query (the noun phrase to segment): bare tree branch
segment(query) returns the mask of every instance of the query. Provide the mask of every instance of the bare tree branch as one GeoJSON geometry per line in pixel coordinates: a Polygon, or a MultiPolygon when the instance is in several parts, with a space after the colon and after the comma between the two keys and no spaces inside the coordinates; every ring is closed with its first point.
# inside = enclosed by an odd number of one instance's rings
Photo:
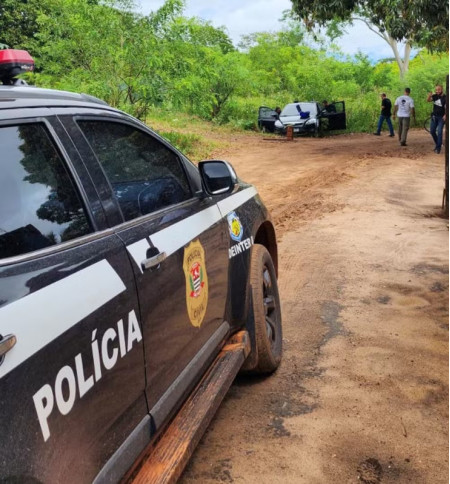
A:
{"type": "Polygon", "coordinates": [[[363,17],[352,16],[350,21],[360,21],[364,23],[369,29],[383,39],[391,48],[399,68],[400,74],[400,78],[403,79],[406,72],[408,71],[411,51],[412,48],[410,40],[406,40],[405,49],[404,54],[402,59],[398,47],[398,43],[389,33],[386,29],[380,32],[380,27],[369,22],[369,20],[363,17]]]}
{"type": "Polygon", "coordinates": [[[383,40],[388,41],[386,37],[386,31],[382,32],[379,31],[378,27],[377,27],[372,24],[366,19],[362,17],[351,17],[351,21],[357,20],[362,22],[373,32],[383,39],[383,40]]]}

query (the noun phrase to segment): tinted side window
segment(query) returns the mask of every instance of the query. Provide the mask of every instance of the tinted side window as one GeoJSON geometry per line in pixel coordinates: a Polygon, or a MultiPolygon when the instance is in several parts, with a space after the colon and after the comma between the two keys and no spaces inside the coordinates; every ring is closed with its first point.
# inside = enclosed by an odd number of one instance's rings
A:
{"type": "Polygon", "coordinates": [[[15,256],[54,245],[86,234],[92,231],[77,191],[44,125],[38,123],[4,127],[0,127],[0,144],[1,148],[0,161],[1,172],[0,177],[0,258],[15,256]]]}
{"type": "Polygon", "coordinates": [[[342,102],[337,102],[333,104],[335,108],[335,112],[339,113],[343,113],[345,111],[344,107],[344,103],[342,102]]]}
{"type": "Polygon", "coordinates": [[[272,109],[267,107],[260,107],[259,110],[259,116],[262,118],[270,118],[274,116],[276,116],[276,112],[272,109]]]}
{"type": "Polygon", "coordinates": [[[125,220],[130,220],[170,205],[181,202],[192,197],[188,181],[177,155],[156,139],[137,129],[125,124],[102,121],[80,121],[79,125],[101,164],[109,180],[120,205],[125,220]]]}

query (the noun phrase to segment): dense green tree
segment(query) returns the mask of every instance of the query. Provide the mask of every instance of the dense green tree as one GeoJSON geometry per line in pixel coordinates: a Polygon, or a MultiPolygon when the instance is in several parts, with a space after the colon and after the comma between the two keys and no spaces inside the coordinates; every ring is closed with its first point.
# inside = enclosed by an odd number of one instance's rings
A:
{"type": "MultiPolygon", "coordinates": [[[[38,55],[41,46],[36,37],[39,31],[38,17],[42,14],[50,15],[54,6],[51,0],[0,0],[0,44],[3,44],[11,48],[28,50],[33,55],[38,55]]],[[[86,0],[87,5],[97,5],[100,0],[86,0]]]]}
{"type": "Polygon", "coordinates": [[[414,44],[427,47],[429,50],[448,51],[448,27],[449,23],[448,4],[431,0],[313,0],[306,2],[299,0],[291,0],[293,13],[311,29],[316,25],[322,26],[329,25],[337,20],[341,22],[351,22],[355,20],[361,20],[390,45],[399,66],[401,78],[408,70],[411,47],[414,44]],[[402,58],[399,52],[397,42],[405,41],[405,51],[402,58]]]}
{"type": "Polygon", "coordinates": [[[309,26],[316,24],[322,25],[334,19],[345,20],[351,20],[354,15],[362,14],[374,25],[388,31],[392,38],[397,41],[408,39],[431,50],[448,50],[448,27],[449,23],[448,8],[448,3],[430,0],[313,0],[306,2],[299,0],[291,0],[293,5],[293,11],[309,26]]]}
{"type": "MultiPolygon", "coordinates": [[[[172,120],[181,118],[183,113],[247,128],[255,126],[259,106],[283,106],[294,99],[320,101],[324,99],[331,101],[345,100],[349,130],[372,131],[378,114],[379,94],[385,92],[394,99],[405,85],[399,79],[399,70],[392,58],[374,64],[364,55],[346,56],[326,37],[322,36],[318,42],[312,42],[311,35],[300,22],[287,18],[279,32],[262,32],[245,36],[240,43],[239,50],[235,49],[224,27],[218,28],[199,18],[185,18],[185,0],[166,0],[161,8],[147,16],[138,14],[131,0],[38,0],[0,0],[0,11],[4,14],[0,19],[0,43],[10,43],[20,22],[24,22],[22,44],[14,43],[13,47],[32,48],[38,69],[36,73],[27,76],[31,82],[41,86],[89,93],[144,119],[151,117],[153,111],[172,120]],[[27,17],[24,13],[15,15],[12,4],[32,9],[27,17]]],[[[442,83],[448,70],[448,59],[422,51],[411,63],[405,79],[412,89],[419,117],[428,115],[429,107],[426,103],[426,93],[438,82],[442,83]]],[[[343,26],[336,19],[336,12],[332,15],[333,39],[343,26]]],[[[312,25],[320,20],[310,15],[306,20],[312,25]]],[[[340,20],[350,19],[341,12],[340,20]]]]}
{"type": "Polygon", "coordinates": [[[37,61],[42,69],[41,74],[36,76],[35,81],[39,84],[76,91],[88,92],[105,100],[114,106],[120,106],[129,110],[139,116],[144,116],[149,104],[160,101],[164,98],[166,88],[164,62],[160,50],[161,38],[166,22],[172,21],[166,9],[161,17],[154,16],[149,18],[138,15],[132,9],[132,4],[124,1],[113,1],[96,5],[92,5],[88,0],[47,0],[52,3],[51,14],[41,14],[38,18],[39,32],[37,36],[42,46],[37,61]]]}
{"type": "Polygon", "coordinates": [[[149,24],[153,32],[160,37],[165,37],[168,29],[170,29],[173,22],[182,15],[185,5],[185,0],[166,0],[160,8],[150,13],[148,17],[149,24]]]}
{"type": "MultiPolygon", "coordinates": [[[[48,12],[41,12],[37,19],[38,31],[36,36],[42,47],[36,60],[42,71],[33,78],[38,84],[71,90],[88,92],[104,99],[114,106],[119,106],[143,118],[151,105],[171,105],[180,109],[190,106],[189,111],[208,117],[217,115],[243,78],[238,75],[233,82],[233,71],[228,71],[224,76],[224,70],[230,62],[224,60],[235,51],[231,41],[223,29],[214,27],[201,19],[188,19],[182,16],[184,2],[180,0],[167,0],[160,9],[146,17],[135,13],[132,3],[125,0],[112,0],[98,4],[93,4],[87,0],[45,0],[52,6],[48,12]]],[[[234,65],[236,73],[240,72],[242,66],[234,65]]]]}
{"type": "Polygon", "coordinates": [[[183,42],[199,47],[219,47],[222,53],[227,53],[235,50],[231,40],[226,33],[223,28],[218,28],[214,27],[208,22],[198,18],[192,18],[178,17],[170,24],[170,29],[165,32],[165,39],[170,41],[183,42]]]}
{"type": "Polygon", "coordinates": [[[42,3],[37,0],[2,0],[0,3],[0,44],[6,44],[8,47],[13,48],[32,50],[32,42],[37,29],[36,24],[36,20],[41,9],[45,7],[45,2],[42,3]]]}

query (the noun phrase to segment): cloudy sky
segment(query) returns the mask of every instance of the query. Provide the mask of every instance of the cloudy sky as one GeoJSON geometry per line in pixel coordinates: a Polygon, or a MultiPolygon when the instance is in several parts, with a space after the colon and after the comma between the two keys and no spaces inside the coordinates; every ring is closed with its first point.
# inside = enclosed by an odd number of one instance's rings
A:
{"type": "MultiPolygon", "coordinates": [[[[220,0],[186,0],[185,16],[191,17],[195,16],[209,21],[215,26],[226,26],[228,33],[235,45],[239,42],[241,36],[249,33],[263,31],[275,31],[280,29],[280,19],[284,10],[291,9],[291,0],[229,0],[225,2],[220,0]]],[[[372,32],[363,23],[359,22],[348,30],[348,34],[338,40],[338,44],[344,53],[352,55],[360,51],[374,60],[393,56],[390,48],[382,39],[372,32]]],[[[160,7],[165,0],[136,0],[140,6],[140,10],[145,14],[160,7]]]]}

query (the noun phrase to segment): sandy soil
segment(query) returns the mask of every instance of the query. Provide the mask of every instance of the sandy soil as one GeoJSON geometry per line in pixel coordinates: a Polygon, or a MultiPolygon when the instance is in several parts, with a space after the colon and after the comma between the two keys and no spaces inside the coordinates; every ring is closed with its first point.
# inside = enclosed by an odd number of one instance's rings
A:
{"type": "Polygon", "coordinates": [[[360,135],[345,135],[319,139],[299,138],[292,142],[264,140],[262,136],[235,137],[230,149],[216,156],[230,160],[241,178],[255,184],[272,213],[279,239],[280,277],[284,332],[284,357],[280,369],[268,379],[237,378],[181,479],[181,484],[226,482],[267,484],[278,483],[448,483],[448,221],[440,217],[444,174],[444,156],[434,155],[431,137],[423,131],[415,130],[409,133],[408,147],[400,147],[395,138],[360,135]]]}

